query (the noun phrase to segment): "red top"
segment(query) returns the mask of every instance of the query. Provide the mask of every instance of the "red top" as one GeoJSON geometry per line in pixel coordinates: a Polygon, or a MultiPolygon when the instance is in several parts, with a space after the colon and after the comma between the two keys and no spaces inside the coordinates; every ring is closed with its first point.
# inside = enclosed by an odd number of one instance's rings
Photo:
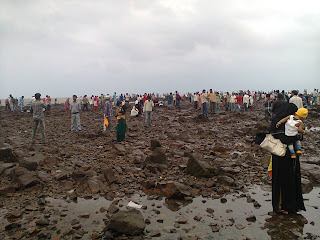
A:
{"type": "Polygon", "coordinates": [[[237,104],[242,105],[243,103],[243,96],[238,95],[236,98],[237,104]]]}

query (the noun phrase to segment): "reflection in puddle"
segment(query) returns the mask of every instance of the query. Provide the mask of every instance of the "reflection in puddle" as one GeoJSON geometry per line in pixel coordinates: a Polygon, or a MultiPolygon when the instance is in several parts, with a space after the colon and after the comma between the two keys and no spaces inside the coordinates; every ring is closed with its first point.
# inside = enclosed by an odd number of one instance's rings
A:
{"type": "MultiPolygon", "coordinates": [[[[188,202],[182,201],[166,200],[165,198],[148,196],[143,193],[134,195],[130,198],[118,198],[113,201],[120,209],[124,210],[129,202],[131,201],[144,206],[141,211],[145,219],[150,221],[145,230],[147,236],[153,231],[160,230],[161,236],[157,239],[176,239],[180,236],[197,236],[201,239],[271,239],[287,239],[315,235],[319,235],[320,223],[320,217],[318,206],[320,195],[320,188],[314,188],[312,192],[304,195],[306,207],[307,211],[296,215],[287,216],[267,214],[272,211],[271,202],[271,193],[267,191],[263,190],[261,186],[255,186],[248,189],[246,193],[236,193],[229,195],[222,199],[212,199],[201,197],[194,198],[188,202]],[[177,218],[187,218],[187,224],[176,224],[177,218]]],[[[45,209],[38,214],[46,216],[52,225],[55,226],[52,230],[52,235],[71,235],[75,232],[82,232],[82,239],[90,239],[93,233],[99,234],[103,233],[107,219],[108,212],[106,211],[112,203],[104,198],[100,197],[93,199],[86,199],[80,198],[75,202],[63,199],[47,198],[45,209]]],[[[0,225],[5,224],[3,216],[4,210],[1,210],[0,225]]]]}

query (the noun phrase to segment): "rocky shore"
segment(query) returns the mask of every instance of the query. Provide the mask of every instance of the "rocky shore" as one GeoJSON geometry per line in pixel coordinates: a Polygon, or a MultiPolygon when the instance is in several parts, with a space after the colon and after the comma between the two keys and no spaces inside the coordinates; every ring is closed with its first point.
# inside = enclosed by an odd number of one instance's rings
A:
{"type": "MultiPolygon", "coordinates": [[[[258,132],[266,132],[268,126],[263,120],[263,109],[258,106],[248,111],[230,113],[223,110],[217,114],[209,114],[209,119],[205,118],[189,104],[183,103],[180,109],[167,106],[156,108],[153,114],[153,126],[144,127],[144,118],[127,118],[128,131],[125,143],[116,143],[113,137],[107,137],[102,130],[103,122],[103,109],[81,113],[81,121],[83,129],[82,133],[70,133],[70,115],[64,111],[63,105],[53,106],[51,112],[45,114],[47,145],[38,144],[31,146],[32,115],[27,113],[1,111],[0,170],[0,239],[200,239],[211,239],[213,235],[217,239],[224,239],[226,226],[232,226],[235,230],[245,232],[246,225],[256,222],[259,217],[254,211],[262,211],[263,204],[248,189],[253,186],[270,186],[271,179],[267,173],[267,169],[271,155],[252,143],[258,132]],[[223,223],[214,217],[219,203],[224,204],[233,199],[244,199],[253,208],[245,216],[245,222],[240,223],[230,220],[229,224],[223,223]],[[213,220],[204,219],[203,211],[195,209],[189,214],[184,209],[198,201],[202,204],[213,203],[204,210],[213,220]],[[197,233],[197,222],[208,226],[209,232],[197,233]],[[169,212],[180,212],[181,216],[171,216],[170,225],[163,227],[168,220],[169,212]],[[141,208],[125,208],[131,200],[138,204],[142,204],[141,208]],[[77,204],[82,204],[80,211],[77,204]]],[[[320,184],[320,117],[320,107],[312,107],[306,122],[307,129],[312,127],[313,133],[305,138],[302,144],[304,153],[301,160],[303,192],[309,193],[320,184]]],[[[272,218],[266,226],[272,236],[277,229],[275,222],[280,220],[268,210],[263,211],[272,218]]],[[[288,236],[318,238],[316,234],[305,235],[290,231],[288,236]]],[[[302,225],[309,224],[305,217],[299,215],[293,220],[302,225]]],[[[230,208],[225,214],[232,220],[234,210],[230,208]]],[[[266,197],[270,200],[271,196],[264,193],[266,197]]],[[[313,202],[309,204],[316,206],[318,204],[313,202]]]]}

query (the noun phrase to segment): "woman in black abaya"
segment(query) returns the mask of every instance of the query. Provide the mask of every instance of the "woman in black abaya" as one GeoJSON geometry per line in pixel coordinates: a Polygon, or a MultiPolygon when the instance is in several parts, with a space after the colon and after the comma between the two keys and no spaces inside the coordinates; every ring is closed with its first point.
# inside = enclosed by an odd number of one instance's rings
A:
{"type": "MultiPolygon", "coordinates": [[[[291,213],[295,213],[301,210],[306,210],[304,205],[302,193],[301,182],[301,174],[299,156],[294,160],[292,159],[288,150],[287,149],[286,155],[282,157],[272,154],[272,201],[273,211],[282,213],[286,214],[291,213]]],[[[284,124],[281,124],[279,128],[276,128],[276,123],[286,116],[294,114],[298,109],[294,104],[279,102],[276,101],[274,105],[273,113],[278,113],[273,116],[270,127],[270,131],[276,139],[280,139],[284,144],[284,124]],[[281,111],[278,109],[281,108],[281,111]]]]}

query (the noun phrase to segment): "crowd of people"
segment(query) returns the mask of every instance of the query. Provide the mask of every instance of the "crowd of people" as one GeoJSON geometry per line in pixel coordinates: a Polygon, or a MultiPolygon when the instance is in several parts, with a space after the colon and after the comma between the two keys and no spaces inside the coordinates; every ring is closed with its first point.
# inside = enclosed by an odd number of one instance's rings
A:
{"type": "MultiPolygon", "coordinates": [[[[205,89],[200,92],[188,93],[181,95],[177,92],[162,95],[156,94],[133,95],[127,94],[117,95],[116,91],[113,96],[101,94],[99,97],[93,95],[89,98],[85,95],[79,98],[74,94],[71,102],[69,97],[64,104],[65,111],[71,113],[71,132],[82,131],[80,116],[80,111],[95,111],[100,108],[103,109],[103,130],[107,136],[113,137],[113,132],[116,132],[116,141],[121,142],[125,141],[127,129],[127,117],[141,117],[144,113],[145,117],[144,121],[146,128],[152,124],[152,113],[155,107],[160,107],[164,105],[174,108],[180,108],[181,103],[189,104],[194,111],[198,111],[205,117],[212,116],[222,110],[232,112],[251,111],[250,109],[260,105],[264,112],[264,118],[266,122],[270,121],[270,134],[288,146],[287,154],[284,156],[278,156],[272,153],[273,174],[272,179],[272,203],[274,211],[283,213],[294,212],[305,209],[302,196],[301,185],[301,178],[299,157],[302,153],[301,148],[301,138],[298,134],[308,134],[303,125],[303,120],[308,116],[308,107],[311,105],[320,105],[320,92],[315,88],[313,93],[300,93],[296,90],[289,92],[281,91],[261,92],[241,91],[229,93],[230,92],[216,92],[211,89],[207,91],[205,89]],[[132,106],[130,114],[128,110],[132,106]],[[113,121],[117,123],[113,127],[113,121]]],[[[41,93],[37,93],[32,97],[29,111],[24,108],[24,96],[20,97],[19,100],[10,95],[6,102],[6,110],[15,111],[31,112],[33,115],[32,144],[34,144],[38,127],[40,128],[42,143],[46,144],[44,113],[50,114],[51,102],[50,96],[41,99],[41,93]]],[[[57,103],[57,99],[55,99],[55,106],[57,103]]]]}

